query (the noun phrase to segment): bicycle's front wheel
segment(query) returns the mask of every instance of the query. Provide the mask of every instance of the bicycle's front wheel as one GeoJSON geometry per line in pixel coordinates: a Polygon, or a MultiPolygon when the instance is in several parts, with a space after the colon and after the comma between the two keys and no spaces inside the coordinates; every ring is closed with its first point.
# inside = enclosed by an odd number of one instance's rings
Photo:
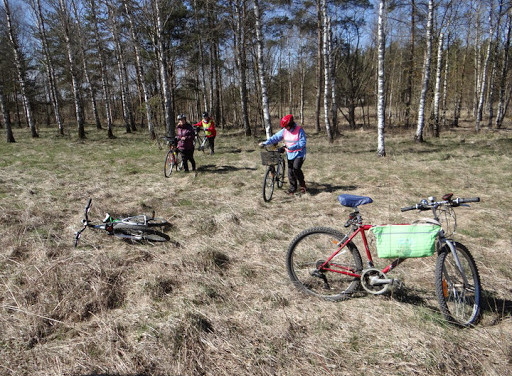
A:
{"type": "Polygon", "coordinates": [[[481,290],[480,279],[476,264],[472,256],[466,247],[460,243],[454,242],[457,256],[459,263],[457,261],[447,244],[439,252],[437,259],[435,273],[435,282],[437,299],[442,313],[448,321],[464,327],[472,325],[477,323],[480,317],[480,298],[481,290]]]}
{"type": "Polygon", "coordinates": [[[114,235],[121,238],[129,240],[142,241],[164,242],[170,240],[170,237],[166,234],[162,232],[147,228],[143,226],[118,225],[114,227],[114,235]]]}
{"type": "Polygon", "coordinates": [[[269,202],[272,198],[273,193],[274,189],[275,175],[275,171],[273,167],[269,166],[265,174],[263,184],[263,198],[265,202],[269,202]]]}
{"type": "Polygon", "coordinates": [[[304,292],[328,300],[338,301],[346,299],[360,287],[360,278],[345,273],[360,274],[363,268],[360,254],[356,246],[350,241],[326,266],[325,263],[338,249],[345,237],[341,232],[330,228],[322,227],[317,227],[303,231],[293,239],[288,249],[286,260],[288,274],[295,287],[304,292]]]}
{"type": "Polygon", "coordinates": [[[282,188],[284,183],[285,165],[285,161],[281,157],[277,166],[276,179],[278,188],[282,188]]]}
{"type": "Polygon", "coordinates": [[[166,178],[170,177],[176,164],[176,158],[174,152],[171,150],[169,150],[166,156],[164,166],[164,175],[166,178]]]}

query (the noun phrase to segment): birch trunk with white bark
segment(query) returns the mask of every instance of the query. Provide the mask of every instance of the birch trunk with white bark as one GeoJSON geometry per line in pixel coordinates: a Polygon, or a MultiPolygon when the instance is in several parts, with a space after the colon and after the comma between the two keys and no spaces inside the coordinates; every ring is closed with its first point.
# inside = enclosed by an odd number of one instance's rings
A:
{"type": "Polygon", "coordinates": [[[327,16],[327,7],[326,0],[321,0],[322,13],[323,23],[323,49],[324,71],[324,120],[328,141],[332,143],[333,141],[333,137],[330,119],[330,105],[329,101],[330,95],[330,82],[331,84],[330,75],[329,56],[330,52],[329,43],[329,27],[330,21],[327,16]]]}
{"type": "Polygon", "coordinates": [[[422,87],[419,102],[417,126],[415,137],[415,142],[424,142],[423,135],[425,123],[425,106],[431,71],[432,44],[433,22],[434,0],[429,0],[428,5],[427,27],[426,36],[426,49],[424,59],[423,70],[422,87]]]}
{"type": "Polygon", "coordinates": [[[83,116],[83,110],[81,104],[80,91],[80,87],[75,58],[73,51],[71,38],[72,30],[70,30],[71,24],[69,10],[63,0],[59,0],[59,5],[61,16],[61,22],[66,49],[68,62],[68,67],[71,76],[73,97],[75,108],[75,113],[77,124],[78,137],[81,139],[85,138],[85,124],[83,116]]]}
{"type": "Polygon", "coordinates": [[[440,129],[440,117],[439,113],[440,109],[441,87],[442,59],[444,39],[444,34],[440,33],[439,37],[438,46],[437,62],[436,71],[436,79],[434,95],[434,110],[433,108],[434,116],[434,126],[433,124],[434,137],[439,137],[440,132],[439,127],[440,129]]]}
{"type": "Polygon", "coordinates": [[[272,130],[270,112],[268,95],[266,81],[266,74],[264,60],[263,55],[264,53],[263,42],[262,23],[260,9],[258,0],[254,0],[255,23],[257,48],[257,54],[259,70],[259,78],[261,90],[262,105],[264,122],[264,126],[267,138],[270,138],[272,135],[272,130]]]}
{"type": "Polygon", "coordinates": [[[378,128],[378,138],[377,155],[382,157],[386,155],[385,146],[385,68],[385,27],[384,23],[386,4],[385,0],[381,0],[379,5],[378,28],[378,89],[377,106],[378,128]]]}
{"type": "Polygon", "coordinates": [[[153,118],[152,111],[150,101],[149,92],[146,81],[144,73],[144,68],[142,62],[140,47],[140,43],[137,36],[134,23],[132,14],[129,8],[126,0],[123,0],[123,3],[126,15],[129,25],[131,38],[135,54],[136,68],[137,74],[142,88],[148,131],[151,139],[156,139],[152,116],[153,118]]]}

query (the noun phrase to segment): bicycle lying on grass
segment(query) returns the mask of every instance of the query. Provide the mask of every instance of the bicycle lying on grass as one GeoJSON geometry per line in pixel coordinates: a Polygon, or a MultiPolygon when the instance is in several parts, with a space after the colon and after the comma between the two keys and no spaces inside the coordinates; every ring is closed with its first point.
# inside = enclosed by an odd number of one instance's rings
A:
{"type": "Polygon", "coordinates": [[[107,234],[128,240],[137,241],[164,242],[171,240],[168,235],[160,231],[154,229],[154,227],[162,227],[170,225],[164,218],[154,218],[154,212],[152,218],[145,215],[139,215],[123,218],[113,218],[110,214],[106,213],[106,217],[101,224],[95,224],[90,222],[88,215],[91,207],[92,199],[89,199],[85,208],[84,218],[82,220],[83,228],[75,233],[75,247],[77,246],[82,233],[87,228],[106,230],[107,234]]]}
{"type": "Polygon", "coordinates": [[[337,230],[325,227],[317,227],[304,230],[293,239],[288,249],[286,260],[288,274],[294,285],[300,290],[327,300],[337,301],[347,299],[360,287],[372,294],[381,294],[399,280],[387,277],[388,273],[408,258],[413,257],[427,257],[437,251],[437,258],[435,270],[435,291],[441,312],[447,321],[463,327],[475,324],[479,321],[481,288],[479,274],[474,259],[466,247],[450,238],[456,227],[455,207],[462,206],[469,202],[479,202],[479,198],[453,198],[453,194],[447,194],[439,201],[430,197],[413,206],[405,207],[400,210],[405,211],[417,209],[421,211],[432,210],[433,219],[424,219],[412,225],[383,225],[379,226],[364,224],[358,206],[371,203],[371,197],[342,194],[337,197],[341,205],[354,208],[344,227],[351,227],[352,231],[345,235],[337,230]],[[378,257],[395,259],[382,270],[375,268],[366,233],[369,230],[375,235],[378,257]],[[361,236],[368,261],[368,267],[364,268],[359,250],[352,241],[358,234],[361,236]]]}
{"type": "Polygon", "coordinates": [[[265,202],[269,202],[272,198],[275,183],[277,183],[278,188],[282,188],[284,183],[285,163],[284,159],[282,155],[284,152],[284,148],[278,148],[276,144],[271,147],[265,146],[265,151],[261,153],[262,165],[268,166],[263,181],[263,198],[265,202]]]}
{"type": "Polygon", "coordinates": [[[179,171],[183,169],[183,157],[179,149],[176,147],[174,139],[166,136],[162,138],[166,139],[169,149],[166,155],[164,163],[164,176],[169,178],[174,170],[179,171]]]}

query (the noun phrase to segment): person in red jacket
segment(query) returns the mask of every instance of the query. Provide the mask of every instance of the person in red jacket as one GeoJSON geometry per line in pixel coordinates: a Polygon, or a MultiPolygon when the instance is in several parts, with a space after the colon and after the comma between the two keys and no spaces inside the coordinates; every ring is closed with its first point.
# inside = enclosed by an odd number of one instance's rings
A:
{"type": "Polygon", "coordinates": [[[214,120],[209,116],[208,112],[204,112],[202,115],[202,120],[196,124],[192,124],[196,127],[200,127],[204,130],[205,134],[205,137],[207,137],[209,142],[210,152],[211,155],[214,154],[214,143],[216,135],[216,132],[214,120]]]}
{"type": "Polygon", "coordinates": [[[176,135],[177,147],[180,151],[183,157],[183,164],[185,172],[189,172],[188,161],[190,161],[193,172],[196,168],[196,165],[193,154],[194,154],[194,143],[195,133],[194,129],[191,124],[187,122],[186,117],[183,113],[177,116],[178,124],[176,128],[176,135]]]}

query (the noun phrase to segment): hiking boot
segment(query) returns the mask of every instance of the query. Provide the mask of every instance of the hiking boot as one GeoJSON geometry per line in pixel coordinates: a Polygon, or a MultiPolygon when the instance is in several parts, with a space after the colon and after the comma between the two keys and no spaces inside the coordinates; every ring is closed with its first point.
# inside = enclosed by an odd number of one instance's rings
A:
{"type": "Polygon", "coordinates": [[[295,195],[295,191],[290,189],[286,191],[287,195],[291,196],[295,195]]]}
{"type": "Polygon", "coordinates": [[[306,186],[301,186],[300,188],[300,192],[303,194],[305,194],[307,190],[306,186]]]}

